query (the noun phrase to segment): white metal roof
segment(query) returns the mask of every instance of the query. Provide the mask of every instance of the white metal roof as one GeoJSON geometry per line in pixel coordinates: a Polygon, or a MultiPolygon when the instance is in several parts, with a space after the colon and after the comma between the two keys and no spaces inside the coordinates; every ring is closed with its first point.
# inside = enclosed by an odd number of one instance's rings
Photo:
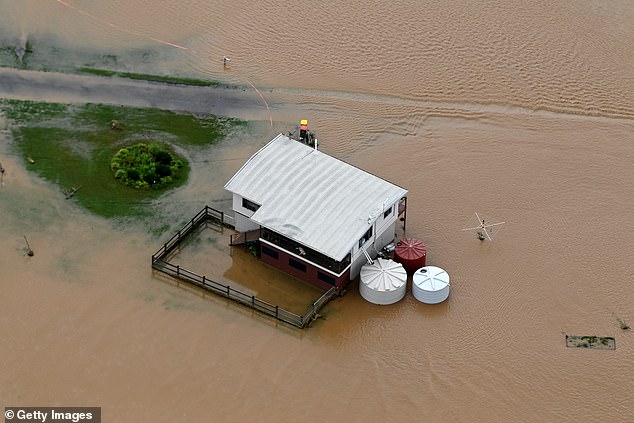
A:
{"type": "Polygon", "coordinates": [[[252,156],[225,185],[226,189],[262,206],[250,218],[257,223],[337,260],[342,260],[382,212],[405,195],[407,190],[299,142],[280,134],[252,156]]]}

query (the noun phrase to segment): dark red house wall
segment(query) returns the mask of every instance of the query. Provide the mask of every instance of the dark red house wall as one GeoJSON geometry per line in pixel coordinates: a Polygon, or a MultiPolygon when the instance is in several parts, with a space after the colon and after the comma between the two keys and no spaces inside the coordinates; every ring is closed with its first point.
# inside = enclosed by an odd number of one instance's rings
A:
{"type": "Polygon", "coordinates": [[[338,278],[329,273],[324,271],[310,263],[297,258],[274,246],[260,242],[260,256],[263,261],[284,271],[296,277],[320,288],[325,290],[330,289],[333,285],[318,278],[318,272],[331,276],[335,279],[335,286],[342,287],[346,285],[349,281],[349,268],[338,278]],[[306,265],[306,270],[305,272],[294,267],[289,264],[289,259],[292,259],[306,265]],[[263,248],[267,248],[278,253],[278,258],[276,259],[267,254],[262,251],[263,248]]]}

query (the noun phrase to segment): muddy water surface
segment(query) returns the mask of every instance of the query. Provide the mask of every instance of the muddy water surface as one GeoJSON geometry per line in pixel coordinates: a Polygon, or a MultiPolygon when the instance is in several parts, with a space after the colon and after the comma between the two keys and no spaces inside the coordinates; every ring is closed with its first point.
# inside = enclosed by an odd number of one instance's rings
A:
{"type": "Polygon", "coordinates": [[[7,39],[55,40],[66,50],[94,49],[118,58],[117,65],[128,69],[213,78],[246,86],[252,98],[255,123],[248,134],[225,141],[195,160],[190,184],[156,202],[157,214],[174,228],[206,204],[227,207],[229,198],[221,186],[261,144],[305,116],[318,131],[322,150],[410,189],[407,234],[424,240],[428,247],[427,263],[446,268],[452,279],[450,300],[434,307],[420,304],[410,294],[400,303],[382,308],[365,302],[354,288],[323,310],[326,317],[308,331],[291,330],[223,300],[186,289],[152,273],[148,258],[161,241],[139,224],[104,221],[87,214],[62,197],[57,188],[36,178],[16,154],[4,121],[0,161],[7,170],[0,193],[0,280],[4,294],[0,298],[0,399],[4,405],[99,405],[108,421],[482,421],[634,421],[632,333],[620,330],[617,319],[634,320],[633,305],[634,177],[634,42],[634,9],[628,1],[602,3],[583,1],[566,4],[484,1],[319,4],[301,1],[295,4],[199,1],[164,2],[116,1],[0,1],[2,30],[7,39]],[[461,230],[476,211],[507,222],[493,242],[481,242],[461,230]],[[615,336],[616,351],[565,349],[565,335],[615,336]],[[271,108],[272,126],[262,100],[249,84],[257,87],[271,108]],[[27,258],[23,235],[27,235],[36,255],[27,258]],[[222,67],[223,54],[232,57],[229,68],[222,67]]]}

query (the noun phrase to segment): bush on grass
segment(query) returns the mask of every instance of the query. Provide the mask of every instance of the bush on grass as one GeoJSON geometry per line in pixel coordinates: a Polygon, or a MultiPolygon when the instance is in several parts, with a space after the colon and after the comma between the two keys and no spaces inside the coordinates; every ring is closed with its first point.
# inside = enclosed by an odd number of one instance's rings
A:
{"type": "Polygon", "coordinates": [[[111,160],[110,166],[115,178],[125,185],[140,189],[157,189],[166,187],[170,184],[179,176],[179,172],[184,166],[184,162],[160,144],[154,143],[141,143],[120,149],[111,160]]]}

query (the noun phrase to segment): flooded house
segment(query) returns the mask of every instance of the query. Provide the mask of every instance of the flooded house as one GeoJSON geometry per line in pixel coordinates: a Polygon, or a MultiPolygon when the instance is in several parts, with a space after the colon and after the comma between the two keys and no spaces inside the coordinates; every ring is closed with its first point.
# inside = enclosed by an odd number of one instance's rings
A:
{"type": "Polygon", "coordinates": [[[234,244],[252,242],[262,260],[303,280],[325,289],[334,286],[340,288],[358,276],[361,268],[370,258],[375,258],[384,247],[394,240],[397,221],[405,221],[407,190],[285,135],[280,134],[255,153],[226,184],[224,188],[233,194],[232,206],[236,230],[240,232],[234,244]]]}

